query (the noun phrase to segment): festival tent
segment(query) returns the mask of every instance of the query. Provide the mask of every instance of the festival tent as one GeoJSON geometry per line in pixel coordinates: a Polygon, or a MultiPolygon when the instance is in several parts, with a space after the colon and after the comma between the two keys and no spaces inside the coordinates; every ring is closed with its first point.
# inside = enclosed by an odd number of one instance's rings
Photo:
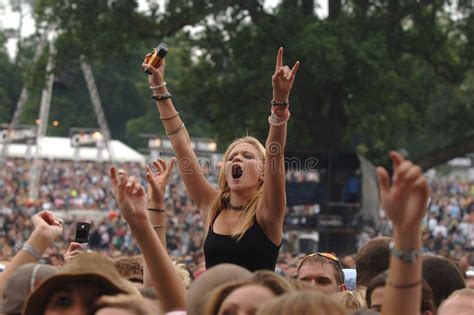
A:
{"type": "MultiPolygon", "coordinates": [[[[74,160],[99,161],[109,161],[110,159],[108,150],[104,147],[100,149],[96,147],[81,147],[79,148],[71,146],[71,139],[64,137],[44,137],[41,141],[41,148],[39,157],[43,159],[74,160]]],[[[117,140],[112,140],[111,145],[114,161],[121,162],[135,162],[145,164],[145,157],[140,153],[132,148],[117,140]]],[[[0,152],[4,152],[4,156],[15,158],[24,158],[33,159],[36,154],[36,145],[20,144],[13,143],[8,145],[5,152],[2,144],[0,144],[0,152]]]]}

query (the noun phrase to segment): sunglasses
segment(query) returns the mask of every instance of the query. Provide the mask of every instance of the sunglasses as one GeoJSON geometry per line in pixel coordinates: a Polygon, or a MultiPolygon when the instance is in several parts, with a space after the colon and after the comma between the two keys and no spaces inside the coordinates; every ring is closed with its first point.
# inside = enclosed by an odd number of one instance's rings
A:
{"type": "Polygon", "coordinates": [[[339,260],[336,256],[330,253],[322,252],[317,252],[305,256],[299,263],[298,265],[297,272],[298,272],[304,263],[312,257],[317,256],[325,258],[337,264],[339,271],[341,275],[342,282],[344,283],[344,274],[341,262],[339,260]]]}

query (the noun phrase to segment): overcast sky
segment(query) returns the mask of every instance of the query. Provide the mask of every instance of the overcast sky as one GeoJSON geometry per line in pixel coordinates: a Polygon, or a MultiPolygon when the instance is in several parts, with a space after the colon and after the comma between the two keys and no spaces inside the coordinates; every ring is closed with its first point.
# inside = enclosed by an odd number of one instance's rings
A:
{"type": "MultiPolygon", "coordinates": [[[[9,28],[17,29],[19,24],[19,14],[11,11],[8,0],[0,0],[0,28],[4,29],[9,28]]],[[[25,11],[27,15],[24,19],[21,33],[23,37],[27,37],[34,33],[34,22],[29,11],[29,7],[25,4],[25,11]]],[[[321,17],[325,17],[327,14],[327,0],[316,0],[319,4],[319,8],[317,8],[317,14],[321,17]]],[[[16,45],[16,40],[9,40],[7,44],[7,48],[9,53],[11,57],[15,55],[16,45]]],[[[264,5],[266,9],[270,10],[274,8],[281,0],[266,0],[264,5]]],[[[146,4],[145,0],[138,0],[139,4],[139,10],[146,10],[146,4]]]]}

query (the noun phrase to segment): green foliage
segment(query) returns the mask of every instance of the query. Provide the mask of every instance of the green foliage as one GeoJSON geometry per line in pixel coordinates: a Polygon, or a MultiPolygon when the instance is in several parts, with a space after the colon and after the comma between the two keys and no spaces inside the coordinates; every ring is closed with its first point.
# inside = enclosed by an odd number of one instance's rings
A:
{"type": "MultiPolygon", "coordinates": [[[[70,127],[97,125],[78,62],[79,55],[85,55],[92,65],[104,108],[113,136],[127,141],[137,147],[145,147],[140,133],[164,133],[155,106],[151,100],[147,80],[140,67],[144,54],[160,41],[166,41],[171,49],[167,60],[166,77],[174,102],[192,135],[215,137],[222,148],[236,137],[251,134],[264,141],[268,131],[267,120],[276,52],[279,46],[285,47],[285,63],[291,66],[300,59],[301,65],[291,97],[291,119],[289,123],[288,149],[317,151],[358,150],[376,162],[383,161],[389,149],[405,149],[413,157],[468,137],[474,117],[473,102],[474,90],[474,9],[466,2],[459,2],[456,11],[449,9],[449,0],[433,0],[427,6],[415,1],[330,1],[330,18],[322,19],[314,14],[314,1],[285,1],[273,12],[263,11],[263,1],[254,0],[236,1],[184,0],[164,2],[163,8],[153,0],[148,11],[137,12],[137,0],[77,0],[61,1],[39,0],[35,2],[36,22],[41,30],[55,22],[59,31],[56,46],[58,50],[55,87],[50,120],[61,120],[61,127],[49,129],[51,134],[66,135],[70,127]]],[[[36,65],[30,63],[37,40],[30,37],[21,45],[16,74],[31,86],[32,94],[23,120],[31,122],[37,117],[40,91],[43,83],[46,53],[36,65]]],[[[13,79],[0,87],[1,113],[7,121],[13,109],[21,84],[13,79]]],[[[7,71],[12,65],[0,55],[0,66],[7,71]]]]}

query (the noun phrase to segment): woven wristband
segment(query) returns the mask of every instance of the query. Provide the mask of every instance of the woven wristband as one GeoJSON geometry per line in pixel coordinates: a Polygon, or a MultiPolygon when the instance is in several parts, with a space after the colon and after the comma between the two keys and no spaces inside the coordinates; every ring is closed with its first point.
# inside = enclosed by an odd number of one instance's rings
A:
{"type": "Polygon", "coordinates": [[[27,243],[25,243],[22,248],[22,250],[26,252],[31,255],[31,256],[37,260],[40,260],[42,256],[37,250],[33,248],[33,246],[27,243]]]}

